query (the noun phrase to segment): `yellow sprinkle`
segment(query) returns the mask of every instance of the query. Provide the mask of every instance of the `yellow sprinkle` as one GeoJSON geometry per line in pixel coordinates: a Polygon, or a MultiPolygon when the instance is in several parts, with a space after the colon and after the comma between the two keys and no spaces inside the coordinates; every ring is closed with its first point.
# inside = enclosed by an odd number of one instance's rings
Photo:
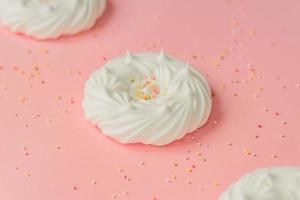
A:
{"type": "Polygon", "coordinates": [[[26,97],[20,97],[19,103],[20,102],[21,103],[25,103],[26,99],[26,97]]]}
{"type": "Polygon", "coordinates": [[[188,168],[187,171],[188,173],[192,173],[194,171],[190,168],[188,168]]]}
{"type": "Polygon", "coordinates": [[[218,187],[219,186],[221,185],[219,183],[215,181],[214,184],[214,185],[218,187]]]}
{"type": "Polygon", "coordinates": [[[214,61],[213,60],[212,65],[216,67],[220,67],[220,65],[219,61],[214,61]]]}
{"type": "Polygon", "coordinates": [[[254,28],[250,30],[249,33],[251,36],[257,35],[256,34],[256,28],[255,30],[254,28]]]}
{"type": "Polygon", "coordinates": [[[251,155],[252,153],[248,150],[245,149],[244,152],[246,155],[251,155]]]}

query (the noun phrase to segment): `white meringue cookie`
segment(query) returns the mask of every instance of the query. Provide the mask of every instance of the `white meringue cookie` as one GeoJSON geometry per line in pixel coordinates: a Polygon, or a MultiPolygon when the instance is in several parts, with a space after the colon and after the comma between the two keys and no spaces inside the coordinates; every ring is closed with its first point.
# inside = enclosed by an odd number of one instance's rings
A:
{"type": "Polygon", "coordinates": [[[113,138],[122,143],[140,143],[156,145],[165,145],[181,138],[205,124],[210,114],[212,106],[211,93],[209,86],[207,82],[200,73],[190,66],[176,59],[170,57],[162,53],[142,53],[134,55],[129,53],[125,56],[118,57],[106,63],[103,67],[92,74],[86,84],[83,105],[86,117],[94,124],[101,128],[103,133],[113,138]]]}
{"type": "Polygon", "coordinates": [[[271,168],[260,169],[251,173],[245,175],[237,182],[230,186],[228,190],[221,195],[220,200],[300,200],[300,168],[294,167],[273,167],[271,168]]]}
{"type": "Polygon", "coordinates": [[[52,39],[57,38],[63,35],[72,35],[91,28],[104,11],[106,6],[106,0],[0,0],[0,17],[4,25],[8,27],[14,32],[21,33],[40,39],[52,39]]]}

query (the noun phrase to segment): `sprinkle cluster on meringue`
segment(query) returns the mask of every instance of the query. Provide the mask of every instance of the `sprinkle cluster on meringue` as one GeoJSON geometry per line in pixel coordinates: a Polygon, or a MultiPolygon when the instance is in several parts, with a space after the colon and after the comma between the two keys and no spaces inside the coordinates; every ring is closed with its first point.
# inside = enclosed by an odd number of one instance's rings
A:
{"type": "Polygon", "coordinates": [[[94,124],[101,128],[103,134],[107,135],[122,143],[139,143],[157,145],[165,145],[177,140],[194,131],[205,124],[209,117],[212,107],[211,90],[205,78],[196,70],[188,64],[166,55],[162,52],[160,53],[140,53],[134,55],[128,52],[127,55],[118,57],[108,62],[101,68],[94,72],[86,83],[85,87],[83,105],[86,117],[94,124]]]}
{"type": "Polygon", "coordinates": [[[95,23],[97,19],[101,16],[105,9],[106,5],[106,0],[0,0],[0,16],[2,23],[13,31],[13,32],[20,33],[31,36],[37,39],[54,39],[64,35],[73,35],[85,30],[90,29],[95,23]]]}
{"type": "Polygon", "coordinates": [[[272,167],[270,168],[260,169],[246,175],[229,187],[229,189],[221,195],[220,200],[300,200],[300,167],[272,167]]]}

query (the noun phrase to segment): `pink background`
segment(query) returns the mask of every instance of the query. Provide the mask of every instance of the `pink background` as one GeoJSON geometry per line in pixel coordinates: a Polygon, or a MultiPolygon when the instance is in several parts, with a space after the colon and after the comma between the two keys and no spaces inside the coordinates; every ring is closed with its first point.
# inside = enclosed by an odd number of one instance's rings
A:
{"type": "Polygon", "coordinates": [[[296,0],[275,1],[271,0],[206,0],[111,0],[107,12],[94,29],[77,36],[42,42],[22,36],[16,36],[3,27],[0,28],[0,189],[0,199],[7,200],[102,200],[114,198],[118,199],[143,200],[190,199],[215,200],[233,182],[246,172],[262,167],[277,165],[300,165],[300,125],[299,121],[300,105],[300,54],[300,25],[300,2],[296,0]],[[106,60],[125,53],[128,48],[133,52],[165,50],[169,54],[191,63],[206,75],[215,95],[212,116],[205,127],[179,141],[164,147],[158,147],[139,145],[122,145],[104,136],[85,119],[81,105],[84,83],[91,72],[101,66],[106,60]]]}

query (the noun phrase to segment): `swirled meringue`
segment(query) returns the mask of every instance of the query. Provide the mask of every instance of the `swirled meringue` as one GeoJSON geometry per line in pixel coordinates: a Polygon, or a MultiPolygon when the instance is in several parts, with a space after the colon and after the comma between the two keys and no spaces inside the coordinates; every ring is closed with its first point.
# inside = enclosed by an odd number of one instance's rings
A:
{"type": "Polygon", "coordinates": [[[40,39],[52,39],[57,38],[63,35],[73,35],[85,30],[90,29],[95,23],[97,19],[101,16],[105,9],[106,4],[106,0],[0,0],[0,16],[2,23],[8,27],[14,32],[21,33],[40,39]]]}
{"type": "Polygon", "coordinates": [[[294,167],[273,167],[271,168],[260,169],[251,173],[245,175],[237,182],[230,186],[228,190],[221,195],[220,200],[300,200],[300,168],[294,167]]]}
{"type": "Polygon", "coordinates": [[[113,138],[122,143],[140,143],[156,145],[165,145],[181,138],[186,134],[191,132],[205,124],[210,114],[212,106],[211,93],[208,83],[201,74],[189,65],[178,60],[170,57],[162,53],[142,53],[134,55],[130,54],[113,59],[91,75],[85,86],[85,96],[82,104],[87,118],[94,124],[101,128],[103,133],[113,138]]]}

